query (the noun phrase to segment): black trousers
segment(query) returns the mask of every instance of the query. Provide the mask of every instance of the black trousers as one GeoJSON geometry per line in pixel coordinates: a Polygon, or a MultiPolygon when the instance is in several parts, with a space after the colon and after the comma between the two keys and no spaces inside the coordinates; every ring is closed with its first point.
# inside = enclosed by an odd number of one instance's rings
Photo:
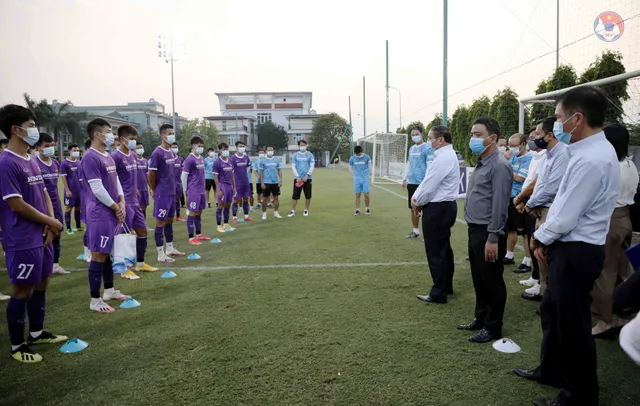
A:
{"type": "Polygon", "coordinates": [[[453,294],[453,277],[455,268],[453,251],[450,243],[451,229],[455,224],[457,213],[457,205],[455,201],[449,201],[447,202],[429,203],[423,208],[422,222],[422,226],[425,244],[425,249],[430,272],[434,283],[429,295],[436,300],[445,300],[448,294],[453,294]]]}
{"type": "Polygon", "coordinates": [[[591,333],[591,291],[603,267],[605,258],[605,247],[579,242],[555,242],[550,246],[547,259],[549,272],[546,290],[540,308],[543,334],[540,365],[537,370],[538,374],[542,381],[554,384],[563,388],[558,398],[561,405],[598,406],[599,391],[598,387],[596,346],[591,333]]]}
{"type": "MultiPolygon", "coordinates": [[[[536,218],[528,214],[525,214],[525,229],[527,237],[530,242],[535,231],[536,218]]],[[[532,270],[532,278],[538,280],[539,280],[540,276],[538,263],[536,259],[532,252],[531,259],[533,272],[532,270]]]]}
{"type": "Polygon", "coordinates": [[[502,331],[503,319],[507,295],[506,286],[503,277],[504,265],[501,259],[506,255],[506,235],[499,236],[498,245],[498,256],[495,262],[485,262],[485,246],[488,236],[487,225],[468,224],[468,251],[473,283],[476,295],[475,318],[483,324],[485,328],[493,334],[500,335],[502,331]]]}

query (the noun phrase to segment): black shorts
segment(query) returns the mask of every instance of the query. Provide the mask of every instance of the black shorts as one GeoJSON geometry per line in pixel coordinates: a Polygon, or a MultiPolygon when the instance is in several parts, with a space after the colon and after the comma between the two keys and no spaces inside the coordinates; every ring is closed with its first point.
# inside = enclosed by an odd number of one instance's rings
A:
{"type": "Polygon", "coordinates": [[[411,200],[415,192],[419,186],[420,185],[412,184],[407,184],[406,187],[407,187],[408,195],[408,205],[409,209],[412,209],[411,200]]]}
{"type": "Polygon", "coordinates": [[[272,195],[275,197],[280,195],[280,188],[278,184],[265,184],[265,186],[263,190],[262,189],[263,197],[267,198],[272,195]]]}
{"type": "Polygon", "coordinates": [[[261,183],[257,182],[256,185],[256,192],[258,195],[262,195],[263,191],[262,188],[261,183]]]}
{"type": "Polygon", "coordinates": [[[294,180],[293,196],[292,197],[293,200],[299,200],[301,196],[302,191],[304,190],[305,199],[311,199],[312,195],[312,183],[311,179],[310,179],[305,182],[303,186],[299,187],[295,187],[296,181],[294,180]]]}
{"type": "Polygon", "coordinates": [[[507,227],[508,231],[513,232],[517,232],[517,235],[526,235],[526,212],[522,213],[518,212],[513,204],[513,199],[511,198],[509,203],[507,223],[507,227]]]}
{"type": "Polygon", "coordinates": [[[206,191],[209,192],[212,188],[215,192],[216,188],[215,180],[211,179],[206,179],[205,181],[206,191]]]}

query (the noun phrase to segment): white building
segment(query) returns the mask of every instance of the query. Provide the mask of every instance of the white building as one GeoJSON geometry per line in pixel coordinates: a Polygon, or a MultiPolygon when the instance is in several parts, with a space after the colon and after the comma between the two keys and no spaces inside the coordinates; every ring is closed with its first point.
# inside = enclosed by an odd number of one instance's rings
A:
{"type": "Polygon", "coordinates": [[[230,151],[236,151],[235,143],[238,141],[244,142],[250,152],[256,148],[257,141],[255,134],[256,118],[252,116],[233,115],[227,116],[207,116],[202,118],[217,127],[219,136],[219,140],[229,145],[230,151]]]}
{"type": "Polygon", "coordinates": [[[303,139],[308,141],[308,136],[311,132],[316,121],[321,115],[315,113],[314,109],[310,109],[310,114],[298,115],[293,115],[287,116],[288,124],[285,128],[287,129],[287,133],[289,137],[288,148],[289,151],[298,151],[298,142],[303,139]]]}

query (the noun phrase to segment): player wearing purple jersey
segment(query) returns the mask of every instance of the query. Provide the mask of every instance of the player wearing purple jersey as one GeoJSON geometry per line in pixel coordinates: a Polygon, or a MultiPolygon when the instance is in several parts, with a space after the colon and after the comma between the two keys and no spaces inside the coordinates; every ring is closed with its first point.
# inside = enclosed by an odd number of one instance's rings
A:
{"type": "Polygon", "coordinates": [[[165,263],[176,262],[171,256],[185,256],[183,252],[178,251],[173,244],[173,223],[175,215],[176,201],[175,162],[176,156],[171,149],[171,145],[175,142],[175,132],[172,126],[164,123],[160,128],[160,134],[163,142],[153,152],[149,160],[148,169],[148,183],[154,202],[154,215],[156,219],[155,240],[158,253],[158,262],[165,263]],[[165,237],[167,243],[166,252],[163,248],[165,237]]]}
{"type": "Polygon", "coordinates": [[[123,189],[117,175],[116,165],[113,159],[105,150],[114,143],[115,137],[108,122],[102,119],[94,119],[88,124],[87,131],[92,142],[90,150],[86,152],[81,163],[84,181],[92,194],[87,193],[88,200],[86,208],[87,222],[88,245],[91,252],[91,260],[88,271],[88,275],[91,298],[90,310],[102,313],[114,312],[114,308],[104,302],[110,300],[125,300],[130,298],[114,288],[114,275],[110,255],[115,237],[121,229],[126,217],[126,209],[123,189]],[[104,280],[104,295],[100,297],[101,284],[104,280]]]}
{"type": "Polygon", "coordinates": [[[192,152],[185,160],[182,174],[181,175],[181,183],[183,186],[183,191],[187,198],[188,215],[187,224],[190,245],[202,245],[202,241],[208,241],[211,239],[201,233],[202,226],[201,217],[202,212],[206,207],[204,159],[202,155],[204,148],[204,142],[202,138],[198,136],[193,136],[190,141],[192,152]]]}
{"type": "Polygon", "coordinates": [[[233,172],[233,165],[229,157],[228,144],[222,143],[217,146],[220,151],[220,157],[214,162],[213,171],[215,178],[215,182],[217,186],[216,194],[217,208],[216,212],[217,228],[218,232],[229,232],[235,230],[228,225],[229,215],[229,210],[234,197],[236,193],[236,187],[233,172]],[[222,217],[224,213],[224,223],[222,223],[222,217]]]}
{"type": "Polygon", "coordinates": [[[44,330],[44,323],[46,303],[46,290],[53,268],[53,250],[51,244],[54,237],[58,236],[63,226],[54,216],[52,203],[46,190],[40,169],[34,158],[27,153],[29,146],[34,146],[40,139],[35,122],[35,116],[29,109],[16,105],[6,105],[0,109],[0,130],[9,139],[7,149],[0,154],[0,194],[3,198],[0,202],[0,224],[3,230],[6,265],[12,287],[12,293],[7,305],[6,315],[11,346],[11,355],[13,359],[26,363],[40,362],[43,358],[33,351],[29,346],[45,343],[55,343],[67,340],[66,336],[58,336],[44,330]],[[26,342],[24,332],[26,314],[29,320],[29,334],[26,342]]]}
{"type": "Polygon", "coordinates": [[[143,157],[144,151],[144,147],[142,143],[138,142],[136,146],[136,151],[137,175],[137,185],[139,204],[144,216],[146,221],[146,210],[149,204],[149,197],[147,179],[148,168],[148,164],[147,159],[143,157]]]}
{"type": "Polygon", "coordinates": [[[171,149],[176,156],[176,159],[174,163],[174,172],[176,180],[176,221],[185,221],[185,219],[181,217],[181,208],[185,208],[185,200],[181,178],[182,171],[184,160],[179,154],[179,148],[177,143],[173,143],[171,149]]]}
{"type": "Polygon", "coordinates": [[[251,165],[251,161],[248,155],[245,154],[246,149],[245,144],[241,141],[237,141],[236,144],[237,153],[230,157],[234,172],[234,178],[236,186],[236,193],[232,207],[233,224],[237,224],[238,222],[237,216],[238,206],[242,205],[245,221],[250,222],[254,220],[249,217],[249,198],[252,194],[251,189],[250,171],[251,165]]]}
{"type": "MultiPolygon", "coordinates": [[[[147,224],[139,204],[139,193],[137,187],[137,180],[138,172],[136,156],[134,152],[137,142],[138,131],[133,126],[127,125],[123,125],[118,128],[118,139],[120,142],[120,147],[111,154],[116,166],[116,171],[124,194],[126,215],[125,222],[129,230],[133,230],[137,236],[136,243],[136,254],[137,258],[136,271],[141,272],[154,272],[159,270],[145,263],[145,255],[147,248],[147,224]]],[[[137,275],[128,269],[121,277],[128,279],[138,279],[137,275]]]]}
{"type": "Polygon", "coordinates": [[[71,212],[74,210],[76,229],[82,231],[81,222],[81,209],[80,182],[78,174],[80,151],[77,144],[71,144],[68,149],[69,157],[62,161],[60,168],[60,174],[65,193],[64,204],[65,202],[65,222],[67,230],[67,234],[74,234],[71,221],[71,212]]]}
{"type": "MultiPolygon", "coordinates": [[[[62,206],[59,195],[58,187],[59,169],[59,163],[53,158],[55,155],[54,139],[51,135],[44,133],[40,133],[40,139],[35,145],[37,153],[36,161],[41,170],[45,186],[51,200],[55,218],[61,222],[63,221],[62,206]]],[[[61,250],[60,236],[53,238],[53,273],[62,275],[71,273],[60,266],[59,262],[61,250]]]]}

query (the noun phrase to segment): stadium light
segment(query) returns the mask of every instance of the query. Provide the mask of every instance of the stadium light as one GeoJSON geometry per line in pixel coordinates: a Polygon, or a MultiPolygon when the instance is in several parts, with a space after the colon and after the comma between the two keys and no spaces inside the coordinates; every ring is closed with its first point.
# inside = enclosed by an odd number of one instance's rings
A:
{"type": "Polygon", "coordinates": [[[185,54],[186,43],[185,36],[174,32],[168,35],[162,34],[157,35],[157,39],[158,57],[165,60],[166,63],[170,63],[171,71],[171,77],[172,121],[173,128],[177,130],[176,126],[175,109],[174,66],[174,61],[177,61],[179,57],[185,54]]]}

